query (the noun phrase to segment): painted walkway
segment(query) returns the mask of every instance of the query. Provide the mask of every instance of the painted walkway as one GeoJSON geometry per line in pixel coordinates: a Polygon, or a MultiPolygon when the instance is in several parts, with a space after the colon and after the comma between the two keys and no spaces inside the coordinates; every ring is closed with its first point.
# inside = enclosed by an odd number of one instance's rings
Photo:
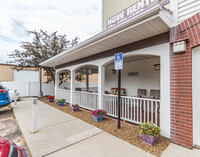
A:
{"type": "MultiPolygon", "coordinates": [[[[42,102],[38,101],[38,128],[39,132],[31,135],[31,122],[32,100],[30,97],[18,102],[17,105],[12,105],[15,116],[23,135],[32,156],[33,157],[40,157],[44,156],[51,157],[66,157],[64,156],[73,157],[134,157],[152,157],[155,156],[130,144],[89,124],[74,117],[65,113],[42,102]]],[[[162,157],[180,157],[188,156],[193,157],[200,156],[200,151],[195,149],[196,150],[190,150],[176,145],[170,144],[166,151],[162,154],[162,157]]]]}

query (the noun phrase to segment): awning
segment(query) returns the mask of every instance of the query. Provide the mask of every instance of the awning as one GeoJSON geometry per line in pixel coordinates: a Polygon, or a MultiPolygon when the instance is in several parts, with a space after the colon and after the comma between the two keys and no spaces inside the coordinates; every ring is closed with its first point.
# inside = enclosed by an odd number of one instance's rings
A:
{"type": "Polygon", "coordinates": [[[138,41],[151,37],[164,33],[169,31],[169,30],[172,25],[172,12],[162,7],[158,4],[157,4],[149,8],[118,25],[113,28],[109,29],[98,34],[81,43],[76,46],[66,50],[59,54],[47,60],[40,65],[44,66],[53,67],[66,63],[73,61],[93,55],[112,49],[118,47],[132,43],[138,41]]]}

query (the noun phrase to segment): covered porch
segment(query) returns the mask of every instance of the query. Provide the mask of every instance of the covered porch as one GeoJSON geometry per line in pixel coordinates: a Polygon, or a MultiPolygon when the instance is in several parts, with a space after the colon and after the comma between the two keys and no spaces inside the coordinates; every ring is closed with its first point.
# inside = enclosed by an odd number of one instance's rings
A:
{"type": "MultiPolygon", "coordinates": [[[[138,124],[142,122],[147,122],[151,121],[159,125],[160,125],[160,61],[160,57],[153,55],[127,55],[124,59],[124,68],[122,71],[122,84],[121,111],[121,119],[133,123],[138,124]]],[[[109,116],[116,118],[118,114],[117,105],[118,105],[117,96],[117,71],[114,70],[114,65],[113,58],[100,67],[95,65],[84,65],[75,67],[70,73],[72,74],[68,83],[68,87],[63,89],[58,84],[56,98],[60,98],[65,99],[67,103],[74,104],[79,104],[83,108],[90,110],[98,109],[102,109],[106,110],[109,116]],[[85,78],[84,86],[77,85],[76,78],[77,74],[82,74],[85,78]],[[96,86],[92,85],[90,81],[89,76],[94,74],[98,75],[98,82],[99,82],[96,86]],[[98,70],[101,68],[101,71],[98,70]]],[[[70,71],[66,69],[61,69],[63,70],[57,72],[57,79],[61,72],[70,71]]],[[[57,84],[60,82],[57,80],[57,84]]]]}

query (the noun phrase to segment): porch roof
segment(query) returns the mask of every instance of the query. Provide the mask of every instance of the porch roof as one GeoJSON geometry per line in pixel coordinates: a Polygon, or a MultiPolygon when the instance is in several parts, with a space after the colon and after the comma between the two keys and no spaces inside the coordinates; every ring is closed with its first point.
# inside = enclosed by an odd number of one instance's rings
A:
{"type": "Polygon", "coordinates": [[[171,12],[162,7],[158,4],[153,6],[136,15],[112,28],[102,32],[82,42],[76,46],[68,49],[57,55],[41,63],[42,66],[53,67],[66,63],[73,61],[93,55],[112,49],[118,47],[125,45],[145,39],[151,37],[167,32],[168,32],[172,24],[171,12]]]}

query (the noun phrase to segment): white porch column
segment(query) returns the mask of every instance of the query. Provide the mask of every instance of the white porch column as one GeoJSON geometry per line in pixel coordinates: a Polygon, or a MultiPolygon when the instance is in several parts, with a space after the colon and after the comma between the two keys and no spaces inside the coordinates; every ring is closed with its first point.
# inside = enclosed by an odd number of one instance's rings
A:
{"type": "Polygon", "coordinates": [[[160,112],[160,123],[161,135],[166,137],[169,138],[170,138],[170,67],[169,52],[168,54],[161,56],[160,57],[160,66],[161,64],[160,71],[160,87],[161,95],[160,112]]]}
{"type": "Polygon", "coordinates": [[[75,71],[73,70],[71,70],[71,75],[70,88],[70,105],[74,104],[73,103],[74,98],[75,84],[75,71]]]}
{"type": "Polygon", "coordinates": [[[58,95],[59,81],[59,72],[58,74],[56,70],[55,72],[55,99],[58,99],[58,95]]]}
{"type": "Polygon", "coordinates": [[[102,109],[103,107],[103,99],[104,89],[105,75],[105,67],[101,65],[99,66],[98,67],[98,90],[99,102],[98,100],[99,109],[102,109]]]}

